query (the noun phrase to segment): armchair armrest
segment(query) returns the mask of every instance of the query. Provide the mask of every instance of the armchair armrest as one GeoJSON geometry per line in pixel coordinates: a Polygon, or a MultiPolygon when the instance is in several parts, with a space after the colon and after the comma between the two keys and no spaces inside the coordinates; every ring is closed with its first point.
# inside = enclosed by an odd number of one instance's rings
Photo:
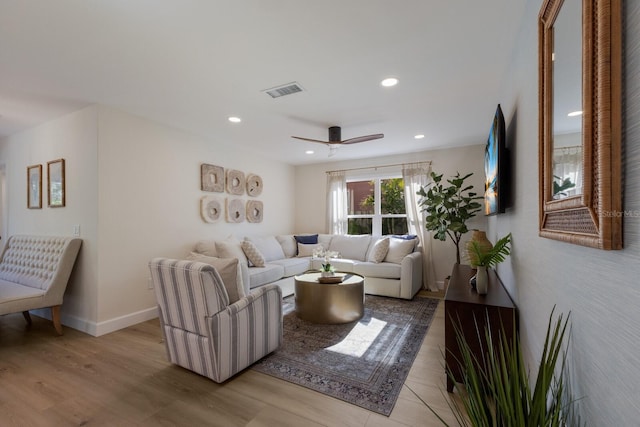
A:
{"type": "Polygon", "coordinates": [[[214,381],[222,382],[278,348],[281,344],[283,335],[282,324],[282,296],[281,289],[276,285],[264,285],[225,309],[207,319],[211,340],[211,345],[215,355],[214,362],[214,381]]]}

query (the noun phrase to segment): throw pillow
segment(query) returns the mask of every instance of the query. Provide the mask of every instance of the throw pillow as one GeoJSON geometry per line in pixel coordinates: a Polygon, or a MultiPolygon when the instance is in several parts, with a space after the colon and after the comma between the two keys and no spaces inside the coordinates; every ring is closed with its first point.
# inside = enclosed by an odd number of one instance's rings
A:
{"type": "Polygon", "coordinates": [[[311,235],[294,235],[294,237],[297,243],[308,244],[317,244],[318,242],[318,234],[315,234],[311,235]]]}
{"type": "Polygon", "coordinates": [[[242,278],[241,269],[237,258],[220,258],[207,256],[193,252],[191,252],[187,259],[212,265],[217,271],[221,278],[229,298],[229,304],[233,304],[240,299],[246,296],[247,292],[244,288],[242,278]]]}
{"type": "Polygon", "coordinates": [[[294,235],[294,238],[297,244],[317,244],[318,242],[318,234],[307,234],[305,235],[294,235]]]}
{"type": "Polygon", "coordinates": [[[244,253],[253,266],[258,267],[265,267],[265,259],[262,254],[254,244],[253,242],[247,240],[241,241],[241,246],[244,253]]]}
{"type": "Polygon", "coordinates": [[[323,246],[320,244],[308,244],[298,243],[298,257],[309,257],[313,256],[314,251],[318,249],[323,249],[323,246]]]}
{"type": "Polygon", "coordinates": [[[404,235],[394,235],[390,236],[392,237],[405,240],[412,240],[417,238],[418,236],[414,234],[406,234],[404,235]]]}
{"type": "Polygon", "coordinates": [[[287,258],[295,257],[297,253],[297,243],[293,235],[279,235],[275,237],[281,246],[284,253],[287,258]]]}
{"type": "Polygon", "coordinates": [[[395,238],[391,238],[389,248],[386,256],[384,261],[393,263],[397,264],[401,264],[403,258],[407,255],[413,252],[415,247],[416,239],[408,240],[395,238]]]}
{"type": "Polygon", "coordinates": [[[215,245],[218,257],[223,258],[236,258],[240,261],[238,262],[247,264],[248,260],[243,251],[238,240],[234,238],[230,238],[223,241],[217,241],[215,245]]]}
{"type": "Polygon", "coordinates": [[[378,240],[374,245],[369,255],[368,260],[375,263],[379,263],[383,261],[387,255],[389,249],[390,243],[390,237],[386,237],[378,240]]]}
{"type": "Polygon", "coordinates": [[[199,254],[205,255],[211,257],[217,257],[216,242],[213,240],[202,240],[196,243],[195,252],[199,254]]]}
{"type": "Polygon", "coordinates": [[[251,241],[264,258],[265,262],[284,259],[285,255],[282,248],[280,244],[277,240],[275,236],[269,236],[264,238],[248,237],[244,239],[250,241],[251,241]]]}

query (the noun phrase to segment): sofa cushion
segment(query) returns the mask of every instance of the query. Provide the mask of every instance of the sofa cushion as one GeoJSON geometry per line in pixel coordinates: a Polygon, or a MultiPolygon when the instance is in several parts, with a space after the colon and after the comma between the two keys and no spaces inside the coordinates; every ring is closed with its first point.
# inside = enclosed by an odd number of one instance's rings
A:
{"type": "Polygon", "coordinates": [[[367,261],[378,263],[382,262],[385,258],[387,254],[390,245],[390,241],[389,237],[381,238],[371,245],[367,259],[367,261]]]}
{"type": "Polygon", "coordinates": [[[200,240],[196,245],[194,249],[195,252],[201,254],[212,257],[216,257],[218,256],[216,248],[216,242],[213,240],[200,240]]]}
{"type": "Polygon", "coordinates": [[[310,269],[310,258],[287,258],[285,259],[272,261],[271,264],[281,265],[284,269],[283,277],[289,277],[301,274],[310,269]]]}
{"type": "Polygon", "coordinates": [[[323,249],[322,245],[318,243],[314,244],[308,244],[298,243],[298,257],[309,257],[313,256],[313,255],[316,250],[323,249]]]}
{"type": "Polygon", "coordinates": [[[405,256],[413,252],[417,241],[417,239],[406,240],[393,237],[390,240],[390,246],[384,261],[393,263],[400,264],[405,256]]]}
{"type": "Polygon", "coordinates": [[[297,251],[297,243],[293,235],[277,235],[276,239],[281,246],[284,254],[286,258],[296,257],[297,251]]]}
{"type": "Polygon", "coordinates": [[[264,267],[265,263],[265,258],[253,242],[247,240],[241,241],[241,246],[244,253],[252,266],[259,267],[264,267]]]}
{"type": "Polygon", "coordinates": [[[222,241],[217,241],[215,245],[218,258],[236,258],[242,263],[248,264],[248,261],[241,247],[241,242],[233,237],[227,239],[222,241]]]}
{"type": "Polygon", "coordinates": [[[319,234],[318,237],[318,243],[322,245],[325,250],[329,250],[330,243],[333,236],[334,235],[328,234],[319,234]]]}
{"type": "Polygon", "coordinates": [[[283,277],[284,273],[284,267],[280,265],[272,264],[265,264],[264,267],[249,267],[250,285],[251,290],[256,287],[276,281],[283,277]]]}
{"type": "Polygon", "coordinates": [[[237,258],[221,258],[206,256],[195,252],[191,252],[187,259],[212,265],[220,275],[229,298],[229,304],[232,304],[247,295],[248,287],[248,283],[246,289],[243,282],[242,274],[239,262],[237,258]]]}
{"type": "Polygon", "coordinates": [[[14,300],[21,300],[27,298],[39,298],[43,296],[46,291],[38,288],[23,285],[8,281],[2,280],[0,278],[0,303],[7,303],[14,300]]]}
{"type": "Polygon", "coordinates": [[[330,241],[329,250],[338,252],[341,258],[351,259],[352,260],[365,261],[368,247],[371,239],[371,235],[334,235],[330,241]]]}
{"type": "Polygon", "coordinates": [[[354,264],[353,271],[354,273],[359,274],[365,277],[372,277],[396,279],[400,279],[401,275],[401,264],[388,263],[360,262],[354,264]]]}
{"type": "Polygon", "coordinates": [[[284,259],[285,257],[282,247],[278,241],[275,236],[269,236],[261,238],[249,237],[245,239],[251,241],[256,247],[263,256],[266,262],[274,260],[284,259]]]}

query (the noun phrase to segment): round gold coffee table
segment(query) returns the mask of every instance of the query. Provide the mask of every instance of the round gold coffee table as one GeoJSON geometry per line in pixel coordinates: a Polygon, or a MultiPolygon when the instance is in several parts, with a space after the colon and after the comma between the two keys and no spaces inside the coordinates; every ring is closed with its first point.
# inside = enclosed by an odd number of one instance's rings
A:
{"type": "Polygon", "coordinates": [[[364,314],[364,277],[353,273],[335,273],[342,278],[342,282],[334,284],[320,283],[318,279],[322,276],[319,271],[311,271],[295,277],[295,309],[299,318],[316,323],[330,324],[349,323],[360,319],[364,314]]]}

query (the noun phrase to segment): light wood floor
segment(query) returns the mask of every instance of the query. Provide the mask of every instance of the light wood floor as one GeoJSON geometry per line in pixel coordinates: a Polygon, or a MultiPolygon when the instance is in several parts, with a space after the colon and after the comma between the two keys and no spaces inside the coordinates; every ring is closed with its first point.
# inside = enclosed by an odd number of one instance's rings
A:
{"type": "Polygon", "coordinates": [[[431,326],[390,417],[386,417],[249,369],[220,385],[167,362],[157,318],[98,338],[65,327],[65,336],[57,337],[50,321],[33,316],[33,326],[27,331],[22,314],[0,316],[0,426],[9,426],[316,426],[437,426],[441,424],[420,399],[429,403],[452,425],[456,425],[446,402],[445,377],[441,351],[444,345],[444,305],[441,301],[431,326]]]}

